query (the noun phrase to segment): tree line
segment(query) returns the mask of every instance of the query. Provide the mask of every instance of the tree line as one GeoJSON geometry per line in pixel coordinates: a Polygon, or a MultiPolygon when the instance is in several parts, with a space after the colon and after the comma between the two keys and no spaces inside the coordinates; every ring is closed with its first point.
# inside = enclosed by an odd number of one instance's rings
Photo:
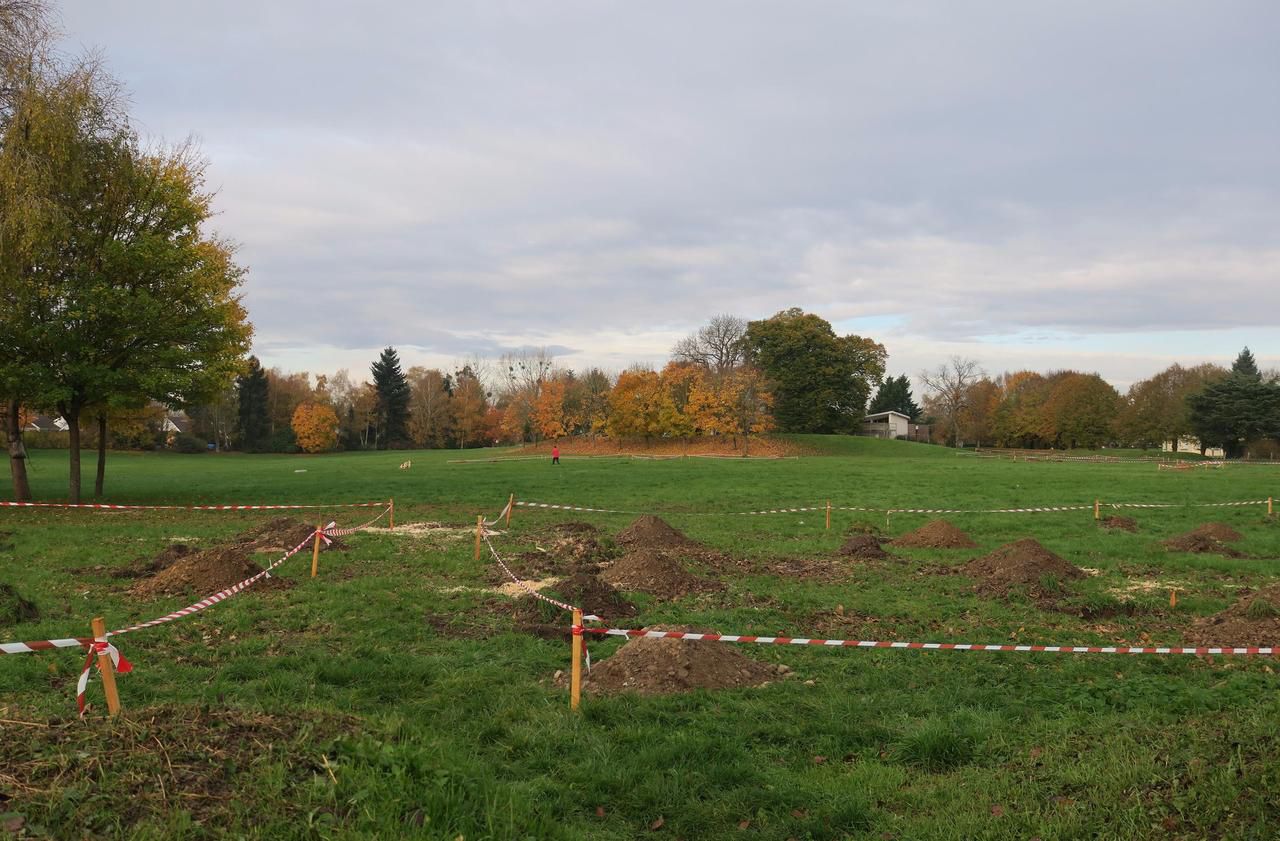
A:
{"type": "Polygon", "coordinates": [[[988,377],[973,360],[956,357],[919,377],[928,390],[922,413],[936,419],[935,440],[959,446],[970,445],[1029,448],[1097,448],[1107,446],[1150,448],[1194,438],[1200,449],[1221,448],[1227,457],[1274,455],[1280,446],[1280,372],[1261,372],[1252,353],[1246,346],[1229,369],[1209,363],[1188,367],[1175,364],[1147,379],[1136,382],[1123,395],[1096,374],[1066,370],[1044,373],[1022,370],[988,377]]]}

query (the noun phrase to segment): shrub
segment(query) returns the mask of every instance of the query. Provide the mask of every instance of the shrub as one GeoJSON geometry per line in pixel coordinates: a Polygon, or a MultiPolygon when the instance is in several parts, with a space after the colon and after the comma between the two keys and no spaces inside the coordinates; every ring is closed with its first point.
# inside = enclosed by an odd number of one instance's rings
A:
{"type": "Polygon", "coordinates": [[[180,434],[175,437],[173,445],[173,449],[180,453],[192,454],[205,452],[207,448],[206,442],[189,434],[180,434]]]}

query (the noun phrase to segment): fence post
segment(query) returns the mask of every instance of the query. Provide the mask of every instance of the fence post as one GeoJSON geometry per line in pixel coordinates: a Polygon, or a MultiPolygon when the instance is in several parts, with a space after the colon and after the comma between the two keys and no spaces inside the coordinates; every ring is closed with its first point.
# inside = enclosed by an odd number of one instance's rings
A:
{"type": "Polygon", "coordinates": [[[1100,500],[1095,498],[1094,511],[1094,517],[1095,521],[1100,520],[1100,500]]]}
{"type": "Polygon", "coordinates": [[[1269,517],[1273,515],[1273,498],[1269,496],[1267,502],[1267,512],[1269,517]]]}
{"type": "Polygon", "coordinates": [[[571,710],[577,710],[580,704],[582,648],[583,638],[583,614],[581,609],[574,609],[572,621],[571,666],[570,697],[571,710]]]}
{"type": "MultiPolygon", "coordinates": [[[[101,674],[109,715],[113,718],[119,714],[121,707],[116,684],[114,668],[109,654],[104,651],[98,654],[98,666],[101,674]]],[[[94,617],[91,622],[92,630],[95,641],[106,641],[105,623],[103,617],[94,617]]]]}
{"type": "Polygon", "coordinates": [[[314,538],[312,563],[311,568],[311,577],[316,578],[318,571],[318,558],[320,550],[322,529],[324,524],[318,524],[316,530],[314,538]]]}
{"type": "Polygon", "coordinates": [[[506,514],[506,525],[509,529],[510,526],[515,500],[513,492],[510,496],[506,514]]]}
{"type": "Polygon", "coordinates": [[[394,498],[389,499],[389,529],[393,531],[395,527],[394,504],[394,498]]]}
{"type": "Polygon", "coordinates": [[[481,544],[483,535],[484,521],[483,514],[477,516],[476,532],[474,550],[474,560],[479,561],[481,556],[481,544]]]}
{"type": "Polygon", "coordinates": [[[826,507],[826,529],[829,530],[831,522],[831,504],[830,500],[827,500],[826,507]]]}

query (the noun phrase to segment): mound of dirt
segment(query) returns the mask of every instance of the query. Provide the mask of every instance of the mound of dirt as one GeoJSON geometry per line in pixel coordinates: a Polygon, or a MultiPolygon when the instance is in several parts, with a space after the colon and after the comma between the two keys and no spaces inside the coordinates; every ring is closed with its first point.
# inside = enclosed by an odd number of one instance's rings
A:
{"type": "Polygon", "coordinates": [[[1230,527],[1220,523],[1206,523],[1182,535],[1161,541],[1160,545],[1171,551],[1197,553],[1218,554],[1235,558],[1245,557],[1242,553],[1225,544],[1242,539],[1242,535],[1230,527]]]}
{"type": "MultiPolygon", "coordinates": [[[[599,693],[635,692],[646,695],[660,695],[703,689],[724,689],[761,686],[782,676],[779,668],[747,658],[734,644],[709,641],[634,638],[628,642],[609,658],[596,664],[583,681],[584,690],[599,693]]],[[[712,633],[704,629],[670,626],[655,626],[647,630],[712,633]]]]}
{"type": "MultiPolygon", "coordinates": [[[[585,615],[597,615],[607,622],[636,616],[638,611],[635,605],[626,599],[612,586],[594,574],[578,573],[548,588],[545,592],[565,602],[582,608],[585,615]]],[[[544,638],[569,640],[570,636],[570,616],[566,613],[560,617],[562,621],[549,621],[554,610],[542,602],[531,597],[524,597],[517,600],[512,612],[517,628],[544,638]]]]}
{"type": "Polygon", "coordinates": [[[1112,515],[1102,518],[1099,525],[1104,529],[1116,531],[1135,532],[1139,531],[1137,521],[1132,518],[1112,515]]]}
{"type": "Polygon", "coordinates": [[[668,550],[703,549],[702,545],[684,535],[683,533],[660,518],[652,515],[645,515],[640,517],[617,535],[615,539],[618,544],[628,549],[668,550]]]}
{"type": "Polygon", "coordinates": [[[137,578],[149,576],[166,569],[179,559],[188,555],[195,551],[193,547],[182,543],[174,543],[153,558],[140,558],[128,566],[119,568],[110,573],[116,578],[137,578]]]}
{"type": "Polygon", "coordinates": [[[1006,595],[1013,587],[1023,587],[1034,597],[1051,597],[1055,595],[1046,589],[1044,581],[1048,578],[1060,580],[1084,578],[1084,572],[1043,546],[1033,538],[1024,538],[1000,547],[987,555],[970,561],[961,568],[962,573],[978,579],[977,592],[987,595],[1006,595]]]}
{"type": "Polygon", "coordinates": [[[36,605],[22,597],[10,584],[0,584],[0,627],[16,625],[22,622],[38,620],[40,615],[36,605]]]}
{"type": "Polygon", "coordinates": [[[650,549],[636,549],[628,553],[609,566],[600,577],[620,590],[646,593],[667,599],[677,598],[690,593],[723,589],[723,585],[716,581],[699,578],[686,570],[683,566],[667,553],[650,549]]]}
{"type": "Polygon", "coordinates": [[[946,520],[934,520],[914,531],[904,534],[889,543],[893,546],[915,548],[975,548],[979,546],[969,536],[946,520]]]}
{"type": "Polygon", "coordinates": [[[1198,619],[1184,635],[1185,640],[1192,646],[1271,646],[1280,645],[1280,583],[1262,589],[1256,592],[1244,592],[1232,606],[1212,616],[1198,619]]]}
{"type": "Polygon", "coordinates": [[[881,539],[867,534],[855,534],[847,539],[838,551],[838,554],[857,560],[886,560],[892,557],[889,553],[885,552],[881,546],[881,539]]]}
{"type": "MultiPolygon", "coordinates": [[[[159,568],[154,574],[137,573],[142,579],[129,588],[130,595],[144,599],[168,596],[212,593],[251,577],[263,570],[253,558],[260,553],[281,554],[301,543],[314,533],[314,527],[288,518],[279,518],[235,537],[231,541],[195,551],[177,544],[168,547],[151,563],[159,568]]],[[[274,577],[267,577],[255,583],[254,588],[291,586],[292,582],[274,577]]],[[[337,547],[336,540],[332,546],[321,545],[321,552],[337,547]]]]}

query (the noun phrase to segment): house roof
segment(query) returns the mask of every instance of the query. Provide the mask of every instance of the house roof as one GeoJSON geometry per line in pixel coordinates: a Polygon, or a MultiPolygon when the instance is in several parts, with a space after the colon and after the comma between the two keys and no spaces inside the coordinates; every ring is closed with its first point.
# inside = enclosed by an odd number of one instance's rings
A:
{"type": "Polygon", "coordinates": [[[889,411],[869,414],[864,417],[864,421],[870,421],[883,419],[887,420],[890,415],[894,415],[910,422],[910,417],[900,412],[891,410],[889,411]]]}
{"type": "Polygon", "coordinates": [[[24,431],[43,432],[48,432],[67,431],[68,426],[64,420],[60,417],[55,418],[47,415],[38,415],[33,419],[24,427],[24,431]]]}

